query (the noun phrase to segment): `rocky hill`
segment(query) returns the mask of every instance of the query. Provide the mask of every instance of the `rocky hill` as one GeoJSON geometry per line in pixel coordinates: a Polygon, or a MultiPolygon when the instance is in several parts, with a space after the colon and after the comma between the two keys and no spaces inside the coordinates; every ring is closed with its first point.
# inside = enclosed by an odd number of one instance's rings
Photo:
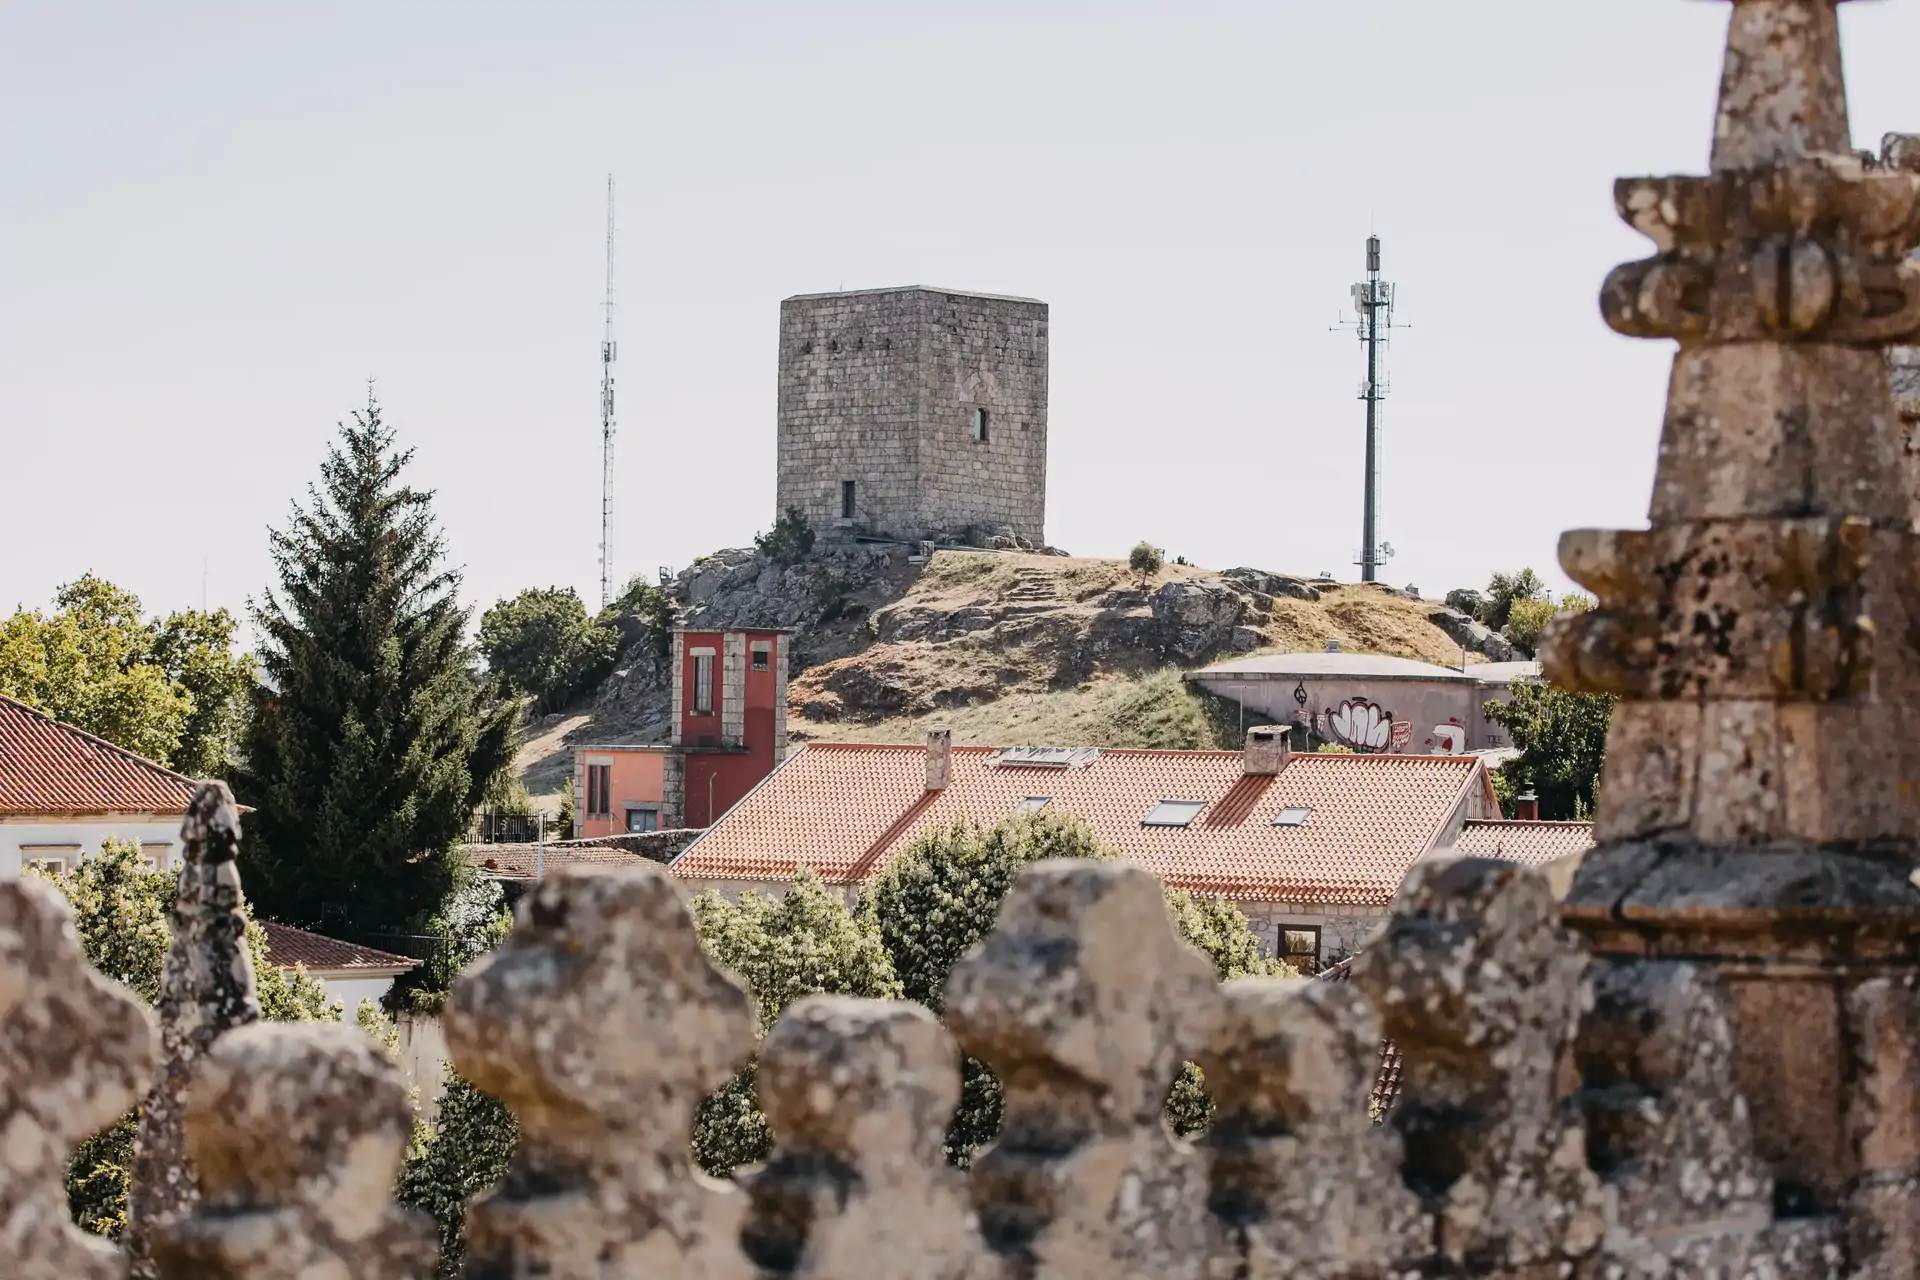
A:
{"type": "MultiPolygon", "coordinates": [[[[1321,650],[1333,639],[1344,649],[1458,664],[1465,645],[1471,661],[1515,657],[1502,638],[1443,605],[1384,588],[1243,568],[1218,572],[1176,563],[1143,581],[1121,561],[1018,552],[942,550],[924,564],[910,563],[898,546],[829,547],[794,565],[780,565],[749,548],[724,551],[694,563],[670,587],[686,626],[761,625],[794,628],[789,730],[795,740],[915,741],[935,717],[952,725],[960,742],[1196,747],[1232,744],[1239,731],[1237,708],[1189,688],[1179,672],[1225,657],[1271,651],[1321,650]]],[[[520,764],[531,792],[550,796],[565,777],[573,747],[586,742],[663,741],[667,730],[667,681],[655,636],[629,625],[620,664],[589,704],[533,724],[520,764]]]]}

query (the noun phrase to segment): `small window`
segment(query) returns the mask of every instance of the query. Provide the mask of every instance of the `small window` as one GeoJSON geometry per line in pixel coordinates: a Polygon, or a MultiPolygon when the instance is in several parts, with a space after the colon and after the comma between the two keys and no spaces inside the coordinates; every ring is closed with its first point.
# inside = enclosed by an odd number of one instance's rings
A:
{"type": "Polygon", "coordinates": [[[856,505],[856,496],[855,482],[851,480],[844,480],[841,485],[841,520],[854,520],[856,505]]]}
{"type": "Polygon", "coordinates": [[[28,862],[40,864],[49,872],[63,875],[67,869],[67,859],[63,857],[41,855],[28,858],[28,862]]]}
{"type": "Polygon", "coordinates": [[[693,710],[695,714],[711,714],[713,708],[714,654],[696,654],[694,662],[693,710]]]}
{"type": "Polygon", "coordinates": [[[770,645],[765,642],[754,642],[751,653],[751,665],[753,670],[768,670],[770,666],[770,645]]]}
{"type": "Polygon", "coordinates": [[[1311,807],[1296,806],[1283,808],[1276,816],[1273,825],[1277,827],[1297,827],[1306,825],[1311,815],[1311,807]]]}
{"type": "Polygon", "coordinates": [[[1316,927],[1283,927],[1280,940],[1283,958],[1296,967],[1310,970],[1317,969],[1320,950],[1320,929],[1316,927]]]}
{"type": "Polygon", "coordinates": [[[972,439],[976,442],[984,443],[988,441],[989,435],[989,411],[985,408],[977,407],[971,410],[970,425],[972,439]]]}
{"type": "Polygon", "coordinates": [[[1050,802],[1051,796],[1026,796],[1015,805],[1015,812],[1030,814],[1038,812],[1046,807],[1050,802]]]}
{"type": "Polygon", "coordinates": [[[651,832],[659,830],[659,814],[657,809],[649,808],[640,808],[627,811],[627,828],[628,833],[651,832]]]}
{"type": "Polygon", "coordinates": [[[610,786],[611,764],[590,764],[587,768],[587,814],[593,817],[611,817],[610,786]]]}
{"type": "Polygon", "coordinates": [[[1142,820],[1142,826],[1173,827],[1187,827],[1205,807],[1205,802],[1163,799],[1157,803],[1142,820]]]}

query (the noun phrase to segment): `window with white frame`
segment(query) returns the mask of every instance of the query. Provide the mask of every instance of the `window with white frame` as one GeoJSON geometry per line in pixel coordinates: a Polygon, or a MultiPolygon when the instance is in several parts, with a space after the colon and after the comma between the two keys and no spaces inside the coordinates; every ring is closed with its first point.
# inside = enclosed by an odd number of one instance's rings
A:
{"type": "Polygon", "coordinates": [[[586,786],[585,809],[587,816],[603,818],[611,816],[610,786],[611,763],[589,763],[586,767],[586,786]]]}
{"type": "Polygon", "coordinates": [[[714,683],[715,655],[709,650],[694,654],[693,713],[698,714],[711,714],[714,706],[714,683]]]}
{"type": "Polygon", "coordinates": [[[62,874],[80,863],[81,846],[70,844],[36,844],[21,846],[21,859],[23,866],[38,863],[43,865],[49,871],[62,874]]]}
{"type": "Polygon", "coordinates": [[[771,642],[765,641],[753,641],[751,648],[751,667],[755,670],[769,670],[771,663],[771,642]]]}

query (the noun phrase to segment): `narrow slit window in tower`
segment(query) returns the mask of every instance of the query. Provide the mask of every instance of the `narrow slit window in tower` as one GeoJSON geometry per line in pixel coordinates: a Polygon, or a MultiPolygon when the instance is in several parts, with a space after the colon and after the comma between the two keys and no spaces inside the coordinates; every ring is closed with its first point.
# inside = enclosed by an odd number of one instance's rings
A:
{"type": "Polygon", "coordinates": [[[971,410],[971,438],[976,442],[984,443],[988,441],[989,433],[989,410],[977,407],[971,410]]]}
{"type": "Polygon", "coordinates": [[[841,519],[850,521],[855,515],[855,482],[851,480],[844,480],[841,485],[841,519]]]}

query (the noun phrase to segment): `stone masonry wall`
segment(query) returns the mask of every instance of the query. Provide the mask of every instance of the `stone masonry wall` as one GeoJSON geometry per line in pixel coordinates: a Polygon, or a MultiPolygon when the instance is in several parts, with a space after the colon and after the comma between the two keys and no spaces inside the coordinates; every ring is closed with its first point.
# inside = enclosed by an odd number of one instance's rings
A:
{"type": "Polygon", "coordinates": [[[782,303],[778,395],[778,510],[799,507],[818,531],[842,527],[842,484],[855,482],[854,528],[903,538],[1008,532],[1037,546],[1044,540],[1048,310],[1037,301],[910,288],[794,297],[782,303]],[[972,410],[989,411],[987,441],[972,439],[972,410]]]}

